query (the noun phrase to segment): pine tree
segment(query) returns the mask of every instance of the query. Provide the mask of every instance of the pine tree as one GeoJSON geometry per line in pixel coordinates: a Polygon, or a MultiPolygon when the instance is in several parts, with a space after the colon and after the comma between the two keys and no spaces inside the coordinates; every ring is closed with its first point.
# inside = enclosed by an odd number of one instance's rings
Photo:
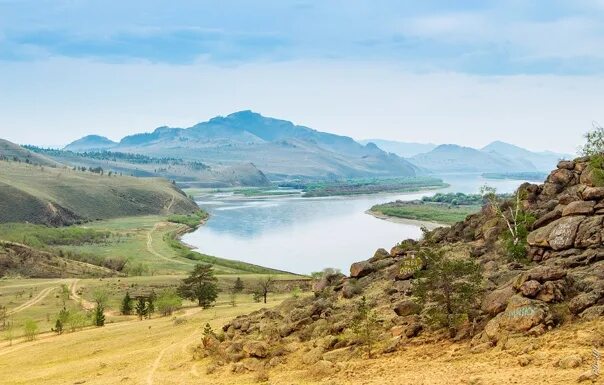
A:
{"type": "Polygon", "coordinates": [[[137,303],[135,307],[136,313],[138,316],[141,321],[146,314],[146,310],[147,311],[145,299],[142,297],[138,297],[137,303]]]}
{"type": "Polygon", "coordinates": [[[130,315],[132,311],[132,299],[129,294],[127,291],[122,301],[121,308],[121,313],[124,315],[130,315]]]}
{"type": "Polygon", "coordinates": [[[362,343],[365,347],[368,358],[373,358],[373,347],[378,337],[378,326],[379,326],[376,314],[372,309],[365,296],[363,296],[357,306],[355,317],[353,323],[353,330],[362,343]]]}
{"type": "Polygon", "coordinates": [[[95,326],[100,327],[104,326],[105,323],[104,306],[102,303],[98,303],[96,307],[94,313],[94,322],[95,326]]]}
{"type": "Polygon", "coordinates": [[[218,288],[216,283],[217,279],[214,275],[212,265],[206,264],[198,264],[191,273],[190,276],[184,279],[178,289],[178,293],[181,297],[197,301],[199,305],[205,309],[210,308],[215,301],[218,295],[218,288]]]}
{"type": "Polygon", "coordinates": [[[456,327],[462,322],[472,318],[478,304],[482,288],[482,277],[480,265],[471,260],[449,258],[441,251],[428,250],[422,253],[421,257],[426,265],[426,269],[417,273],[412,291],[422,305],[435,304],[426,310],[431,322],[439,326],[448,328],[452,338],[456,333],[456,327]]]}
{"type": "Polygon", "coordinates": [[[156,295],[154,291],[152,291],[147,300],[146,307],[146,314],[147,318],[151,318],[151,316],[155,311],[155,305],[156,295]]]}
{"type": "Polygon", "coordinates": [[[242,279],[239,277],[237,277],[233,287],[233,291],[236,293],[241,293],[244,289],[244,285],[242,279]]]}

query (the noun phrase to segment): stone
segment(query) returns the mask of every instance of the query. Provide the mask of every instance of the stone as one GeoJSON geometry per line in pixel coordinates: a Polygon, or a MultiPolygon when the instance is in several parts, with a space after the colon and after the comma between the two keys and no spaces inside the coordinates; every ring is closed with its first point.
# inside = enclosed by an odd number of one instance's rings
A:
{"type": "Polygon", "coordinates": [[[360,278],[366,276],[370,274],[374,271],[373,267],[369,262],[363,261],[361,262],[357,262],[352,264],[350,268],[350,276],[356,278],[360,278]]]}
{"type": "Polygon", "coordinates": [[[390,334],[391,332],[392,337],[398,337],[402,335],[405,331],[405,326],[400,325],[396,325],[390,329],[390,334]]]}
{"type": "Polygon", "coordinates": [[[558,366],[563,369],[571,369],[579,367],[582,363],[582,357],[577,354],[572,354],[561,358],[558,362],[558,366]]]}
{"type": "Polygon", "coordinates": [[[573,246],[578,226],[585,217],[581,216],[575,216],[571,217],[564,217],[550,224],[549,226],[553,225],[551,231],[548,236],[547,241],[550,247],[555,250],[560,250],[567,249],[573,246]]]}
{"type": "Polygon", "coordinates": [[[325,360],[321,360],[314,364],[310,369],[310,371],[314,377],[319,377],[317,378],[326,377],[337,373],[338,369],[332,362],[325,360]]]}
{"type": "Polygon", "coordinates": [[[603,316],[604,316],[604,305],[597,305],[588,308],[581,313],[580,316],[582,319],[589,320],[596,320],[603,316]]]}
{"type": "Polygon", "coordinates": [[[396,304],[393,310],[399,316],[406,316],[410,315],[417,314],[420,312],[421,308],[418,304],[411,300],[406,300],[396,304]]]}
{"type": "Polygon", "coordinates": [[[595,293],[581,293],[573,298],[569,303],[569,310],[574,314],[579,314],[589,307],[593,306],[601,297],[595,293]]]}
{"type": "Polygon", "coordinates": [[[491,292],[487,294],[482,302],[482,310],[494,316],[500,313],[506,309],[508,301],[515,293],[514,289],[511,284],[507,286],[491,292]]]}
{"type": "Polygon", "coordinates": [[[373,256],[369,261],[373,263],[386,258],[390,257],[390,254],[384,248],[380,248],[378,249],[377,249],[373,256]]]}
{"type": "Polygon", "coordinates": [[[542,227],[562,217],[562,210],[558,209],[554,209],[554,210],[548,212],[535,221],[533,225],[533,229],[537,229],[542,227]]]}
{"type": "Polygon", "coordinates": [[[584,372],[578,377],[577,382],[581,383],[582,382],[588,381],[593,382],[597,380],[597,376],[595,374],[592,370],[589,370],[584,372]]]}
{"type": "Polygon", "coordinates": [[[581,215],[589,215],[593,213],[596,202],[594,201],[575,201],[570,203],[564,208],[562,212],[562,216],[581,215]]]}
{"type": "Polygon", "coordinates": [[[575,163],[574,161],[564,160],[560,160],[562,161],[558,162],[557,167],[559,169],[573,170],[575,167],[575,163]]]}
{"type": "Polygon", "coordinates": [[[587,186],[594,186],[594,173],[590,166],[587,166],[583,171],[581,174],[580,179],[580,183],[587,186]]]}
{"type": "Polygon", "coordinates": [[[558,219],[541,227],[537,228],[529,233],[527,237],[527,243],[532,247],[549,247],[548,239],[551,232],[556,226],[560,220],[558,219]]]}
{"type": "Polygon", "coordinates": [[[531,356],[526,354],[519,357],[518,358],[518,363],[521,367],[525,367],[529,365],[533,360],[531,356]]]}
{"type": "Polygon", "coordinates": [[[548,281],[543,284],[536,298],[541,301],[549,303],[563,301],[564,297],[560,288],[559,289],[553,281],[548,281]]]}
{"type": "Polygon", "coordinates": [[[311,349],[308,353],[307,351],[302,357],[302,362],[306,365],[310,365],[314,364],[323,359],[323,357],[324,349],[319,347],[311,349]]]}
{"type": "Polygon", "coordinates": [[[599,246],[601,243],[601,239],[603,216],[599,215],[597,216],[589,217],[582,221],[578,228],[575,240],[575,247],[582,248],[588,248],[594,246],[599,246]]]}
{"type": "Polygon", "coordinates": [[[551,197],[556,195],[562,191],[564,187],[562,185],[555,183],[546,182],[543,186],[542,195],[551,197]]]}
{"type": "Polygon", "coordinates": [[[268,356],[269,349],[267,344],[263,342],[259,341],[252,341],[247,343],[243,346],[243,350],[247,355],[249,357],[264,358],[268,356]]]}
{"type": "Polygon", "coordinates": [[[604,198],[604,187],[586,187],[583,191],[581,195],[582,195],[583,200],[588,201],[595,200],[599,200],[604,198]]]}
{"type": "Polygon", "coordinates": [[[540,301],[529,299],[515,294],[509,301],[505,312],[499,314],[488,322],[485,327],[484,331],[487,337],[493,341],[497,341],[508,332],[519,332],[526,333],[537,326],[545,323],[549,315],[547,305],[540,301]]]}
{"type": "Polygon", "coordinates": [[[573,172],[567,169],[557,169],[551,173],[548,179],[548,181],[559,185],[565,186],[569,184],[573,178],[574,175],[573,172]]]}
{"type": "Polygon", "coordinates": [[[423,327],[421,323],[416,322],[408,326],[406,330],[405,331],[405,336],[408,338],[413,338],[417,336],[423,329],[423,327]]]}
{"type": "Polygon", "coordinates": [[[524,297],[532,298],[536,297],[540,290],[541,290],[542,286],[538,281],[534,280],[530,280],[525,282],[520,286],[519,292],[520,291],[524,297]]]}
{"type": "Polygon", "coordinates": [[[564,269],[560,267],[546,266],[539,266],[528,271],[528,279],[538,281],[542,283],[549,281],[559,280],[566,277],[567,273],[564,269]]]}

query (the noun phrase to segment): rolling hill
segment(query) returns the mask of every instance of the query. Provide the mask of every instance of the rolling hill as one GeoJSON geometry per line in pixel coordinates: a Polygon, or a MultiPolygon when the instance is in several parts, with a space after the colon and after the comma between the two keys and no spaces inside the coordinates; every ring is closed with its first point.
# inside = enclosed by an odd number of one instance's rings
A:
{"type": "Polygon", "coordinates": [[[2,160],[0,170],[0,222],[26,222],[53,225],[66,225],[91,220],[140,215],[155,214],[190,213],[198,210],[198,206],[179,189],[167,180],[159,178],[140,178],[82,171],[58,165],[45,157],[18,146],[5,144],[0,151],[0,156],[10,160],[2,160]],[[16,153],[27,159],[34,159],[41,163],[14,161],[12,154],[16,153]]]}
{"type": "Polygon", "coordinates": [[[572,156],[568,154],[562,154],[551,152],[533,152],[511,144],[500,141],[494,141],[480,150],[495,156],[502,156],[511,159],[528,161],[533,164],[538,171],[546,172],[556,165],[560,159],[570,159],[572,156]]]}
{"type": "Polygon", "coordinates": [[[148,155],[154,157],[172,157],[190,161],[201,161],[210,165],[236,165],[250,162],[272,179],[284,179],[294,177],[320,178],[357,177],[388,177],[415,176],[417,168],[407,161],[396,155],[387,153],[373,144],[363,145],[348,137],[318,131],[283,120],[266,117],[251,111],[240,111],[224,117],[216,117],[188,128],[160,127],[150,133],[143,133],[124,137],[120,142],[113,145],[97,137],[80,139],[64,148],[78,152],[95,150],[100,143],[110,145],[107,150],[148,155]]]}
{"type": "Polygon", "coordinates": [[[380,148],[390,153],[393,153],[400,156],[405,158],[409,158],[419,154],[428,152],[432,150],[438,145],[430,143],[426,143],[404,142],[380,139],[366,139],[364,140],[360,140],[359,143],[364,144],[374,143],[376,145],[380,148]]]}

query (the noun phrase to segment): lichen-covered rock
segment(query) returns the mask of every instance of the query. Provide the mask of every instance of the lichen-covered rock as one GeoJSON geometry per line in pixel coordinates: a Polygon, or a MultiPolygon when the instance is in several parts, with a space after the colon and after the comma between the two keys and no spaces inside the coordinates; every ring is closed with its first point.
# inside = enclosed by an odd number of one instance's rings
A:
{"type": "Polygon", "coordinates": [[[582,248],[588,248],[593,246],[597,246],[601,244],[602,223],[604,217],[600,215],[589,217],[582,221],[578,228],[576,237],[575,242],[575,247],[582,248]]]}
{"type": "Polygon", "coordinates": [[[579,314],[589,307],[593,306],[602,296],[596,293],[591,292],[589,293],[582,293],[574,297],[569,303],[569,310],[574,314],[579,314]]]}
{"type": "Polygon", "coordinates": [[[372,263],[373,263],[381,260],[390,257],[390,254],[385,249],[381,248],[380,248],[378,249],[377,249],[373,257],[368,261],[372,263]]]}
{"type": "Polygon", "coordinates": [[[568,204],[562,211],[562,216],[585,215],[589,215],[593,213],[596,202],[594,201],[575,201],[568,204]]]}
{"type": "Polygon", "coordinates": [[[246,354],[249,357],[264,358],[268,356],[269,351],[269,347],[265,342],[259,341],[249,341],[243,346],[243,350],[246,354]]]}
{"type": "Polygon", "coordinates": [[[568,185],[573,179],[574,175],[573,172],[567,169],[557,169],[550,174],[549,179],[550,182],[564,186],[568,185]]]}
{"type": "Polygon", "coordinates": [[[557,164],[557,168],[560,169],[573,170],[575,167],[575,162],[573,161],[566,160],[562,160],[557,164]]]}
{"type": "Polygon", "coordinates": [[[500,339],[502,335],[508,332],[528,332],[535,327],[549,322],[549,310],[546,304],[540,301],[530,299],[516,295],[509,300],[508,305],[505,312],[499,314],[488,322],[484,330],[489,339],[496,341],[500,339]]]}
{"type": "Polygon", "coordinates": [[[542,286],[538,281],[534,280],[530,280],[525,282],[520,286],[519,290],[522,294],[524,296],[529,298],[533,298],[536,297],[540,290],[541,290],[542,286]]]}
{"type": "Polygon", "coordinates": [[[356,278],[360,278],[368,275],[374,271],[373,267],[369,262],[365,261],[360,261],[362,262],[357,262],[352,264],[350,268],[350,276],[356,278]]]}
{"type": "Polygon", "coordinates": [[[578,227],[581,222],[585,217],[583,216],[574,216],[572,217],[564,217],[552,223],[552,229],[548,236],[547,241],[550,247],[555,250],[560,250],[567,249],[573,246],[578,227]]]}
{"type": "Polygon", "coordinates": [[[420,312],[421,308],[417,303],[411,300],[407,300],[400,302],[395,305],[393,311],[399,316],[406,316],[410,315],[417,314],[420,312]]]}
{"type": "Polygon", "coordinates": [[[586,187],[582,192],[582,196],[583,200],[589,201],[593,200],[595,201],[599,200],[604,199],[604,187],[586,187]]]}
{"type": "Polygon", "coordinates": [[[506,309],[509,300],[515,293],[515,291],[511,284],[500,289],[492,291],[486,295],[482,303],[482,309],[486,312],[491,315],[496,315],[500,313],[506,309]]]}

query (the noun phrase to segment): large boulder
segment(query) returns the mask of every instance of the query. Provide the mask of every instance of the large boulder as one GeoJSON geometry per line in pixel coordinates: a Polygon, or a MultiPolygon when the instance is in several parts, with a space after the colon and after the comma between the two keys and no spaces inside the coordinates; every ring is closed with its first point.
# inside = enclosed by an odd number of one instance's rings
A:
{"type": "Polygon", "coordinates": [[[485,327],[484,332],[488,338],[497,342],[504,334],[518,332],[526,333],[539,326],[548,323],[550,317],[547,305],[541,301],[529,299],[518,295],[511,298],[505,311],[489,321],[485,327]]]}
{"type": "Polygon", "coordinates": [[[361,262],[357,262],[352,264],[350,268],[350,276],[354,278],[360,278],[368,275],[372,273],[374,270],[373,266],[368,262],[367,261],[363,261],[361,262]]]}
{"type": "Polygon", "coordinates": [[[420,312],[421,308],[418,304],[413,301],[409,300],[405,300],[405,301],[400,302],[395,305],[393,311],[399,316],[406,316],[410,315],[417,314],[420,312]]]}
{"type": "Polygon", "coordinates": [[[508,301],[515,293],[515,291],[512,285],[507,285],[507,286],[497,290],[491,292],[486,295],[482,302],[482,310],[486,312],[491,315],[496,315],[500,313],[506,309],[508,301]]]}
{"type": "Polygon", "coordinates": [[[578,227],[581,222],[585,217],[583,216],[575,216],[571,217],[563,217],[549,225],[554,225],[548,236],[547,241],[550,247],[555,250],[561,250],[573,247],[578,227]]]}
{"type": "Polygon", "coordinates": [[[536,297],[540,290],[541,290],[542,286],[538,281],[534,280],[530,280],[525,282],[520,286],[519,290],[522,294],[524,296],[529,298],[533,298],[536,297]]]}
{"type": "Polygon", "coordinates": [[[246,343],[243,347],[243,351],[245,352],[248,357],[263,358],[267,358],[269,351],[269,347],[265,342],[259,341],[251,341],[246,343]]]}
{"type": "Polygon", "coordinates": [[[582,194],[582,198],[587,201],[594,200],[599,200],[604,198],[604,187],[587,187],[583,190],[582,194]]]}
{"type": "Polygon", "coordinates": [[[575,162],[573,161],[566,160],[562,160],[557,164],[557,168],[560,169],[573,170],[575,167],[575,162]]]}
{"type": "Polygon", "coordinates": [[[570,203],[566,206],[565,206],[562,212],[562,216],[583,215],[591,215],[594,211],[594,207],[597,203],[594,201],[575,201],[570,203]]]}
{"type": "Polygon", "coordinates": [[[574,175],[573,172],[567,169],[557,169],[551,173],[549,177],[549,181],[556,184],[565,186],[569,184],[573,179],[574,175]]]}
{"type": "Polygon", "coordinates": [[[597,215],[598,216],[589,217],[582,221],[578,228],[576,237],[575,242],[575,247],[582,248],[588,248],[593,246],[597,246],[601,244],[601,236],[602,230],[603,216],[597,215]]]}

